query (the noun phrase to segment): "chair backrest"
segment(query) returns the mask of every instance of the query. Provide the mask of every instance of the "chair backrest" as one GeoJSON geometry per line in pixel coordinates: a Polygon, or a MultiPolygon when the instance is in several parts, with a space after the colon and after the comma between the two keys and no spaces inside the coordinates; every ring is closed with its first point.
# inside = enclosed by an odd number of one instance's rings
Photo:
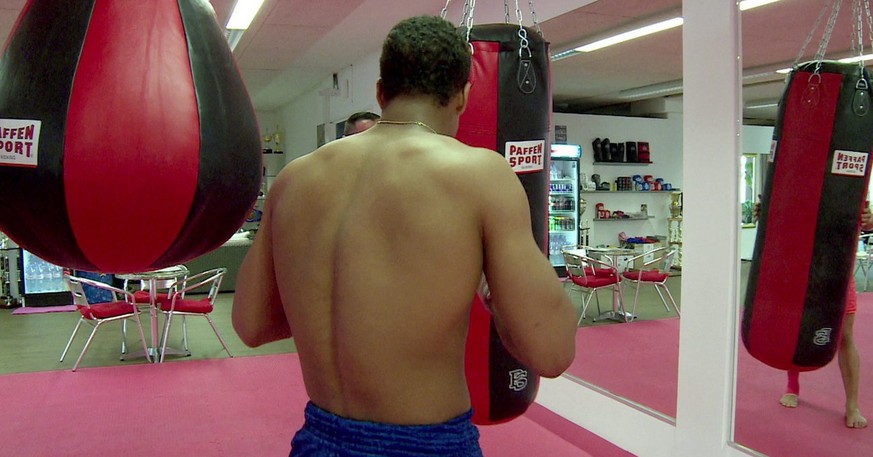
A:
{"type": "Polygon", "coordinates": [[[228,268],[220,267],[201,272],[178,281],[170,287],[170,292],[174,300],[184,297],[186,293],[194,291],[208,287],[207,298],[213,303],[219,291],[222,280],[228,268]]]}
{"type": "Polygon", "coordinates": [[[132,304],[134,303],[132,294],[102,282],[85,278],[64,275],[64,279],[71,293],[74,303],[83,315],[90,316],[90,311],[91,304],[88,299],[83,286],[87,286],[106,291],[112,294],[112,301],[125,301],[132,304]]]}
{"type": "Polygon", "coordinates": [[[586,267],[590,268],[590,264],[586,261],[588,249],[588,246],[578,245],[566,245],[561,247],[561,252],[564,260],[565,266],[568,276],[573,277],[582,277],[586,276],[586,267]]]}
{"type": "Polygon", "coordinates": [[[588,254],[590,247],[582,245],[570,245],[562,247],[562,255],[564,259],[567,273],[569,277],[585,278],[587,276],[614,275],[618,275],[618,271],[616,267],[609,263],[590,257],[588,254]]]}
{"type": "Polygon", "coordinates": [[[678,251],[678,249],[674,246],[667,246],[659,248],[653,250],[648,253],[654,256],[651,260],[644,262],[642,269],[653,270],[655,269],[663,273],[668,273],[670,272],[675,261],[675,257],[678,251]]]}

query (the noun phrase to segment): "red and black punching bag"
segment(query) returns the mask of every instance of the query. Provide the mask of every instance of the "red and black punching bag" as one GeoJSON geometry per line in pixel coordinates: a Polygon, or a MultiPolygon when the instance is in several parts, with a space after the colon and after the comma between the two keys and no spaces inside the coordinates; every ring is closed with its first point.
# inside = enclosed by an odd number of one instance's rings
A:
{"type": "Polygon", "coordinates": [[[873,115],[870,111],[869,77],[866,70],[856,64],[843,64],[825,61],[816,73],[816,61],[800,65],[791,73],[780,103],[761,206],[760,217],[743,312],[742,340],[750,354],[766,364],[779,369],[805,371],[825,366],[837,351],[849,284],[853,271],[860,217],[869,179],[869,156],[873,142],[873,115]]]}
{"type": "Polygon", "coordinates": [[[261,174],[260,138],[253,108],[232,55],[209,3],[201,0],[30,0],[23,8],[0,61],[0,192],[5,198],[0,217],[0,229],[27,250],[55,264],[87,271],[121,272],[149,270],[180,263],[220,246],[242,223],[258,194],[261,174]]]}
{"type": "MultiPolygon", "coordinates": [[[[516,171],[529,199],[533,235],[545,254],[547,250],[548,146],[551,105],[548,48],[540,34],[527,28],[527,48],[522,47],[519,38],[519,27],[508,24],[475,25],[470,32],[470,41],[474,49],[470,79],[472,85],[466,110],[460,119],[457,138],[468,145],[492,149],[505,157],[516,171]]],[[[477,296],[474,300],[466,348],[466,374],[474,412],[473,422],[482,425],[504,422],[523,414],[534,400],[539,384],[539,376],[509,354],[501,342],[491,315],[482,304],[482,299],[477,296]]]]}

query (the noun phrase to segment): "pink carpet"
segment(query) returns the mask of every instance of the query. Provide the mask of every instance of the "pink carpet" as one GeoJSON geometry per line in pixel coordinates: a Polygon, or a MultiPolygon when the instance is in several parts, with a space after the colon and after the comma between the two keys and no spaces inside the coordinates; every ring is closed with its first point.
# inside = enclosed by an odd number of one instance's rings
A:
{"type": "Polygon", "coordinates": [[[39,306],[19,307],[12,311],[12,315],[36,314],[60,312],[67,312],[76,311],[75,305],[63,305],[59,306],[39,306]]]}
{"type": "Polygon", "coordinates": [[[679,318],[669,318],[660,320],[636,321],[626,324],[605,325],[581,328],[577,331],[576,344],[576,358],[567,372],[579,378],[604,388],[620,396],[642,404],[672,417],[676,416],[678,370],[679,318]]]}
{"type": "MultiPolygon", "coordinates": [[[[306,400],[298,360],[295,354],[177,362],[160,365],[139,364],[127,366],[84,369],[77,372],[57,371],[0,376],[0,390],[7,393],[3,399],[3,425],[0,429],[0,455],[31,456],[147,456],[158,455],[181,456],[286,456],[290,449],[291,436],[303,423],[302,411],[306,400]]],[[[506,424],[480,428],[482,446],[486,456],[624,457],[629,455],[590,433],[583,431],[541,407],[535,406],[527,415],[506,424]],[[584,452],[579,446],[594,450],[584,452]]]]}
{"type": "MultiPolygon", "coordinates": [[[[736,442],[767,455],[800,457],[873,456],[873,425],[867,429],[855,430],[845,428],[843,420],[845,396],[836,360],[819,370],[801,374],[801,400],[798,409],[789,409],[781,406],[778,401],[785,388],[786,372],[771,368],[751,357],[741,344],[738,356],[738,374],[735,431],[736,442]]],[[[627,324],[580,328],[577,334],[577,357],[568,372],[619,395],[673,417],[676,416],[679,318],[652,321],[640,321],[627,324]]],[[[873,292],[859,294],[859,309],[856,316],[855,335],[862,361],[860,396],[861,410],[873,422],[873,302],[873,292]]]]}

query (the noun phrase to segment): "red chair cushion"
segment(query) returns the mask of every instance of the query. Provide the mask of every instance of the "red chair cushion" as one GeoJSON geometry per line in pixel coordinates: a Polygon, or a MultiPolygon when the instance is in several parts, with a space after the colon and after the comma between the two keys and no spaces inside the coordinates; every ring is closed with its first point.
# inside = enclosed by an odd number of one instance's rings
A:
{"type": "Polygon", "coordinates": [[[121,301],[119,302],[109,302],[94,304],[89,307],[78,305],[76,306],[84,318],[91,320],[96,319],[103,319],[134,313],[134,307],[128,303],[121,301]]]}
{"type": "Polygon", "coordinates": [[[638,280],[646,282],[663,282],[668,278],[669,274],[655,270],[643,270],[641,275],[639,270],[627,270],[621,274],[626,278],[634,281],[638,280]]]}
{"type": "MultiPolygon", "coordinates": [[[[150,301],[149,291],[145,290],[138,290],[133,293],[135,303],[143,303],[147,304],[151,302],[150,301]]],[[[168,293],[157,293],[156,296],[157,301],[160,301],[168,297],[168,293]]]]}
{"type": "MultiPolygon", "coordinates": [[[[213,306],[207,297],[199,300],[193,300],[181,299],[176,301],[174,311],[206,314],[212,312],[213,306]]],[[[162,311],[167,312],[171,310],[172,301],[168,299],[163,299],[160,306],[162,311]]]]}
{"type": "Polygon", "coordinates": [[[619,277],[615,275],[603,275],[601,276],[573,276],[572,281],[579,286],[587,288],[594,288],[601,287],[617,283],[619,281],[619,277]]]}
{"type": "Polygon", "coordinates": [[[604,275],[608,276],[610,275],[614,275],[614,271],[609,268],[599,268],[585,267],[585,275],[592,275],[599,276],[604,275]]]}

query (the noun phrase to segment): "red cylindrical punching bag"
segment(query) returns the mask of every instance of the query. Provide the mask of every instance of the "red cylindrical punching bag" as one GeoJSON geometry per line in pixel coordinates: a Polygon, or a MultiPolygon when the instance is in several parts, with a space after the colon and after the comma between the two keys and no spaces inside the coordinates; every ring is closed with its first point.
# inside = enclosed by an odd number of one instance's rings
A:
{"type": "Polygon", "coordinates": [[[220,246],[242,223],[258,194],[261,174],[260,138],[253,108],[232,55],[208,2],[195,0],[30,0],[23,8],[0,61],[0,192],[5,197],[0,217],[0,229],[27,250],[55,264],[87,271],[120,272],[149,270],[180,263],[220,246]]]}
{"type": "Polygon", "coordinates": [[[771,150],[755,246],[743,311],[742,339],[750,354],[766,364],[779,369],[805,371],[823,366],[831,360],[837,350],[849,284],[853,271],[860,217],[869,179],[869,156],[873,142],[873,115],[870,111],[869,77],[867,71],[856,64],[822,62],[818,72],[816,61],[799,66],[792,72],[781,100],[771,150]]]}
{"type": "MultiPolygon", "coordinates": [[[[457,138],[468,145],[492,149],[505,156],[516,171],[529,199],[533,235],[545,254],[547,249],[548,147],[551,101],[548,51],[547,44],[537,32],[527,29],[527,47],[523,47],[519,39],[519,28],[505,23],[473,26],[469,36],[474,50],[470,78],[472,86],[466,110],[461,118],[457,138]]],[[[477,296],[474,300],[466,350],[466,374],[474,412],[473,421],[477,424],[494,424],[512,419],[524,413],[535,397],[540,377],[511,356],[500,341],[491,315],[482,304],[482,299],[477,296]]]]}

